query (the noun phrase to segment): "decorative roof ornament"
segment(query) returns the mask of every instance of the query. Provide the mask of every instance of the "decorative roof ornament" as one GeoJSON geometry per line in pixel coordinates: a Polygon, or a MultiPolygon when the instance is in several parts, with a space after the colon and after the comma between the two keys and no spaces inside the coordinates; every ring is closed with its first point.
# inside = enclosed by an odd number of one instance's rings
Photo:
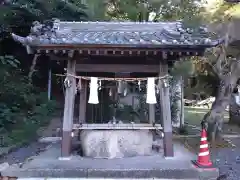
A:
{"type": "Polygon", "coordinates": [[[148,21],[150,21],[151,22],[155,20],[153,19],[155,19],[157,14],[155,14],[157,13],[153,11],[149,13],[148,21]]]}

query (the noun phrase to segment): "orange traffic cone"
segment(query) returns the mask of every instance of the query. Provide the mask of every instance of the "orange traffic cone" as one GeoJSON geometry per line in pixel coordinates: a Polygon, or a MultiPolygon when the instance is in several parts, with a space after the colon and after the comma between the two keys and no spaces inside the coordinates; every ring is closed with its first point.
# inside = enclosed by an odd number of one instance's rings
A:
{"type": "Polygon", "coordinates": [[[206,128],[203,128],[201,133],[200,150],[199,154],[198,155],[198,160],[196,161],[192,161],[194,165],[195,165],[200,168],[212,168],[213,166],[213,165],[210,159],[210,155],[208,146],[207,137],[207,133],[205,129],[206,128]]]}

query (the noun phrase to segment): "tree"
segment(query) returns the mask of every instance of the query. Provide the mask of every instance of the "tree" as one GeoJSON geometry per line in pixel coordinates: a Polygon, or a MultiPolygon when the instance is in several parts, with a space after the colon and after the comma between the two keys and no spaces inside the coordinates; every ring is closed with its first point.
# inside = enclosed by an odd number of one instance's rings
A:
{"type": "MultiPolygon", "coordinates": [[[[46,67],[46,56],[44,61],[38,61],[37,67],[38,71],[34,71],[34,78],[38,79],[33,84],[28,83],[26,74],[28,74],[33,56],[27,54],[25,49],[11,38],[10,33],[14,32],[23,36],[28,35],[33,22],[36,21],[40,21],[40,22],[54,18],[58,18],[62,20],[74,21],[84,21],[88,20],[87,10],[85,5],[78,3],[75,4],[70,1],[62,0],[53,0],[49,1],[41,0],[5,0],[0,2],[0,59],[0,81],[2,85],[0,92],[0,139],[5,138],[4,142],[0,142],[0,147],[11,144],[17,144],[34,137],[39,127],[47,124],[51,117],[52,113],[56,108],[54,100],[53,101],[49,101],[43,89],[45,88],[46,83],[44,83],[48,70],[46,67]],[[37,88],[36,83],[41,82],[41,88],[37,88]]],[[[44,55],[43,55],[38,58],[44,58],[44,55]]]]}
{"type": "Polygon", "coordinates": [[[206,125],[208,133],[210,140],[215,140],[216,135],[222,130],[222,126],[224,118],[224,114],[225,110],[229,104],[230,98],[234,87],[235,87],[239,77],[240,77],[240,60],[238,56],[235,58],[228,58],[226,55],[226,50],[224,45],[223,45],[219,47],[216,60],[211,62],[212,66],[212,69],[216,74],[219,80],[215,102],[214,102],[210,111],[204,116],[203,121],[206,125]]]}
{"type": "Polygon", "coordinates": [[[214,31],[220,30],[218,33],[224,35],[225,39],[225,44],[215,48],[213,51],[207,53],[205,58],[201,59],[208,63],[209,67],[218,79],[217,92],[215,101],[212,106],[211,110],[205,115],[202,121],[206,126],[209,138],[214,141],[221,131],[223,122],[224,114],[225,110],[229,104],[230,98],[240,76],[240,52],[238,46],[232,47],[233,39],[230,39],[235,35],[231,32],[234,32],[233,25],[233,21],[238,16],[236,16],[239,9],[239,5],[234,4],[221,1],[222,0],[217,0],[213,1],[205,7],[206,11],[202,15],[207,15],[210,26],[214,31]],[[221,30],[218,28],[221,27],[221,30]]]}
{"type": "Polygon", "coordinates": [[[142,0],[121,0],[123,1],[115,0],[108,0],[106,4],[106,14],[112,19],[122,20],[143,21],[147,21],[150,12],[154,11],[157,15],[155,19],[155,21],[166,21],[171,20],[173,21],[178,20],[182,20],[187,22],[192,25],[200,21],[196,21],[196,18],[199,17],[198,15],[200,11],[198,10],[200,10],[197,4],[192,0],[178,0],[174,1],[162,0],[148,0],[150,1],[142,0]]]}
{"type": "MultiPolygon", "coordinates": [[[[79,3],[71,1],[55,0],[48,1],[42,0],[23,0],[13,1],[7,0],[9,1],[5,1],[4,5],[0,6],[0,11],[2,12],[0,16],[0,32],[1,36],[0,37],[4,37],[4,43],[1,44],[1,48],[2,54],[16,53],[18,48],[23,48],[18,46],[15,48],[15,52],[11,52],[12,48],[9,48],[8,45],[12,46],[11,38],[10,33],[13,32],[25,36],[29,34],[30,27],[31,27],[33,22],[39,21],[40,22],[47,21],[53,18],[57,18],[61,20],[74,21],[86,21],[89,17],[87,13],[87,9],[86,5],[79,3]]],[[[37,58],[35,57],[27,56],[32,58],[32,65],[26,64],[31,66],[29,69],[29,82],[32,82],[32,76],[35,72],[35,67],[37,63],[37,58]]]]}
{"type": "MultiPolygon", "coordinates": [[[[40,22],[54,18],[57,18],[63,20],[73,21],[75,20],[80,21],[84,21],[88,20],[87,7],[82,4],[74,4],[68,1],[58,0],[45,1],[43,0],[20,0],[16,1],[12,0],[5,0],[3,4],[0,7],[1,14],[0,17],[0,34],[4,33],[5,35],[9,35],[9,32],[15,31],[19,34],[24,35],[28,35],[32,22],[36,21],[40,21],[40,22]]],[[[6,36],[0,36],[5,38],[6,40],[6,36]]]]}
{"type": "Polygon", "coordinates": [[[237,125],[240,126],[240,111],[239,98],[235,98],[238,97],[240,97],[239,94],[239,84],[238,86],[232,94],[230,99],[229,112],[229,124],[237,125]]]}

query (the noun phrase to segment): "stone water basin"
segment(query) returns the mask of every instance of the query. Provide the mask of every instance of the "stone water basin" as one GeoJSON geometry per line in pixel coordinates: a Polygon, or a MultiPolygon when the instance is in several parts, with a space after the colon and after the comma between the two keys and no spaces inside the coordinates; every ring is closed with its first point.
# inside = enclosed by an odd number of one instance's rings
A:
{"type": "Polygon", "coordinates": [[[152,155],[153,136],[152,132],[148,130],[83,130],[80,135],[81,144],[81,148],[83,153],[83,156],[87,157],[96,158],[105,158],[110,159],[117,158],[152,155]]]}

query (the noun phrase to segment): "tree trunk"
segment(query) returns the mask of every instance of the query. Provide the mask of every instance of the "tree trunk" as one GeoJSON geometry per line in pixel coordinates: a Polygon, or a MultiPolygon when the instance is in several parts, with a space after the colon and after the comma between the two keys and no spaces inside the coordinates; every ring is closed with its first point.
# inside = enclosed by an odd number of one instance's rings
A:
{"type": "Polygon", "coordinates": [[[208,138],[208,140],[214,142],[216,138],[220,137],[219,136],[219,134],[222,130],[222,126],[224,121],[224,113],[226,109],[229,104],[230,97],[232,92],[232,84],[230,80],[230,77],[220,80],[220,82],[217,95],[216,96],[215,102],[213,104],[210,111],[204,116],[203,121],[204,124],[207,130],[208,138]]]}
{"type": "Polygon", "coordinates": [[[235,98],[237,94],[232,94],[231,97],[230,101],[229,114],[229,123],[231,124],[240,125],[240,102],[237,102],[236,98],[235,98]]]}
{"type": "Polygon", "coordinates": [[[37,58],[38,60],[39,55],[35,54],[37,55],[34,55],[34,56],[31,67],[30,68],[28,75],[29,84],[33,83],[32,82],[32,78],[33,74],[35,71],[35,67],[37,63],[37,58]]]}

